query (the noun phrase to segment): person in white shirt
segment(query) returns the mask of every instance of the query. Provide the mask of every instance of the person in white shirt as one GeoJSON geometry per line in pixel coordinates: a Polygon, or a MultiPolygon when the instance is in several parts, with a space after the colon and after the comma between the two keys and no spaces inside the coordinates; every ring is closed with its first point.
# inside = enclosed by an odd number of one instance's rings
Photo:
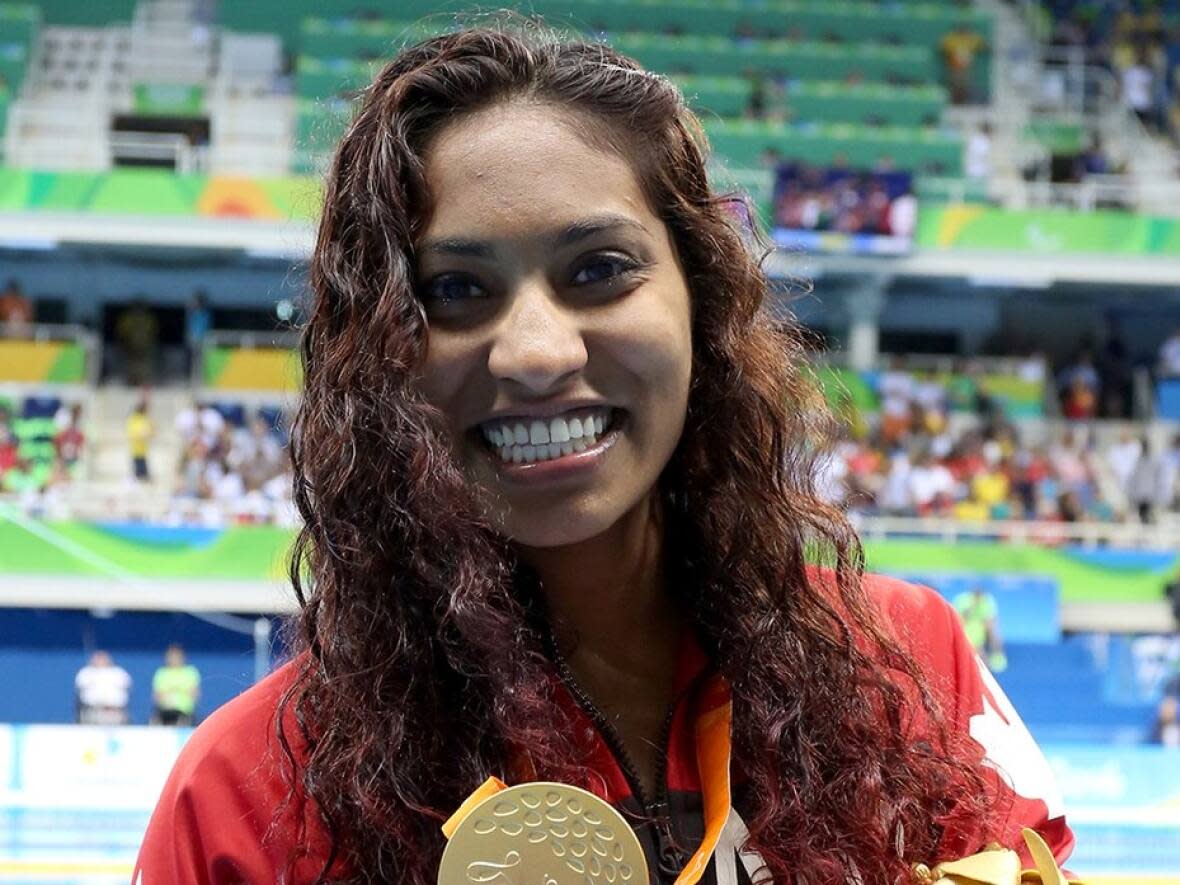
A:
{"type": "Polygon", "coordinates": [[[1128,493],[1130,477],[1140,456],[1142,449],[1141,444],[1128,429],[1120,433],[1119,440],[1106,452],[1106,461],[1120,488],[1124,493],[1128,493]]]}
{"type": "Polygon", "coordinates": [[[75,680],[77,707],[77,721],[82,724],[109,725],[125,724],[128,720],[128,708],[132,680],[126,670],[116,664],[108,653],[100,650],[93,653],[88,664],[79,671],[75,680]]]}
{"type": "Polygon", "coordinates": [[[984,123],[973,131],[967,141],[965,150],[964,169],[968,178],[980,180],[989,178],[991,171],[991,157],[992,145],[991,128],[989,124],[984,123]]]}
{"type": "Polygon", "coordinates": [[[919,516],[932,515],[939,509],[952,501],[955,490],[955,482],[953,476],[945,466],[937,462],[931,453],[927,452],[919,458],[909,475],[909,492],[919,516]]]}
{"type": "Polygon", "coordinates": [[[1180,328],[1176,328],[1171,335],[1160,347],[1158,372],[1161,377],[1180,377],[1180,328]]]}

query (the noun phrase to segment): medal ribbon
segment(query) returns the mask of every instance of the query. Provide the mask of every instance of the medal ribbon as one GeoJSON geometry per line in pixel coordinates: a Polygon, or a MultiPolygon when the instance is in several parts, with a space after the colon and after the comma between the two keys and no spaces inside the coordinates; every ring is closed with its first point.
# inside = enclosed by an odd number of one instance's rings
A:
{"type": "MultiPolygon", "coordinates": [[[[728,684],[719,676],[712,676],[703,688],[697,706],[694,727],[698,770],[701,784],[705,829],[701,843],[675,880],[675,885],[698,885],[732,817],[731,750],[732,703],[728,684]]],[[[997,846],[967,857],[941,863],[932,869],[924,864],[914,865],[915,885],[1019,885],[1023,883],[1046,885],[1084,885],[1078,880],[1065,878],[1046,843],[1034,830],[1025,828],[1022,832],[1035,868],[1022,871],[1017,852],[997,846]]],[[[502,779],[491,777],[475,790],[441,828],[448,839],[475,807],[487,798],[508,788],[502,779]]]]}

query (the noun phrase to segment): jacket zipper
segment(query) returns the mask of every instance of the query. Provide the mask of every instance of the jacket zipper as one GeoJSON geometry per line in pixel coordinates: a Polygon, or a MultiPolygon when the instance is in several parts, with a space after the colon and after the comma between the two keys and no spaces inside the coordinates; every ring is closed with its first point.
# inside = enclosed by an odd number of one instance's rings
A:
{"type": "Polygon", "coordinates": [[[670,882],[680,874],[683,865],[681,854],[673,837],[667,786],[667,770],[671,728],[680,695],[671,703],[662,724],[657,751],[657,792],[653,802],[649,802],[636,767],[615,729],[577,682],[566,660],[559,650],[551,633],[547,638],[551,653],[563,682],[583,711],[591,720],[615,757],[636,799],[652,821],[656,832],[658,853],[658,871],[661,878],[668,877],[670,882]]]}

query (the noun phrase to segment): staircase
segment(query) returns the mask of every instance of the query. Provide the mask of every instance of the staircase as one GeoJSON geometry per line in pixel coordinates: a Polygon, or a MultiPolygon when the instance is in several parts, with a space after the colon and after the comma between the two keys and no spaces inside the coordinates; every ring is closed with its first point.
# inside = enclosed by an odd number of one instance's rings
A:
{"type": "Polygon", "coordinates": [[[140,156],[174,161],[176,171],[236,175],[280,175],[289,171],[295,133],[295,103],[293,97],[275,91],[283,63],[278,35],[225,33],[212,25],[210,0],[139,0],[131,26],[89,28],[46,27],[41,30],[21,96],[9,109],[8,165],[46,170],[106,171],[114,166],[117,156],[140,156]],[[137,90],[191,89],[198,114],[209,118],[210,144],[192,143],[184,134],[114,133],[110,127],[114,116],[137,112],[137,90]]]}

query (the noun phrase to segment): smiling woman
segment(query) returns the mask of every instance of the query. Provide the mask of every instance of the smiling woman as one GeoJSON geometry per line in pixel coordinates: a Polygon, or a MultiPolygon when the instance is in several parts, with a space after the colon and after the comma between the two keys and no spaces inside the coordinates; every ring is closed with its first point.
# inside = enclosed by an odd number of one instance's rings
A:
{"type": "MultiPolygon", "coordinates": [[[[305,391],[293,436],[297,502],[304,518],[291,576],[301,603],[296,659],[210,718],[189,741],[160,801],[139,859],[142,882],[435,882],[446,841],[441,827],[487,779],[553,781],[588,790],[617,808],[634,829],[652,883],[895,883],[994,841],[1022,851],[1021,826],[1036,827],[1060,860],[1073,843],[1044,761],[995,683],[981,673],[954,614],[929,590],[864,574],[860,545],[844,517],[815,496],[812,467],[832,424],[803,368],[799,333],[762,313],[768,284],[725,202],[708,188],[700,130],[675,87],[603,45],[560,40],[532,28],[463,30],[407,48],[378,74],[334,158],[311,274],[314,302],[302,345],[305,391]]],[[[575,857],[521,881],[605,882],[575,857]]],[[[509,854],[479,865],[507,879],[509,854]]]]}

